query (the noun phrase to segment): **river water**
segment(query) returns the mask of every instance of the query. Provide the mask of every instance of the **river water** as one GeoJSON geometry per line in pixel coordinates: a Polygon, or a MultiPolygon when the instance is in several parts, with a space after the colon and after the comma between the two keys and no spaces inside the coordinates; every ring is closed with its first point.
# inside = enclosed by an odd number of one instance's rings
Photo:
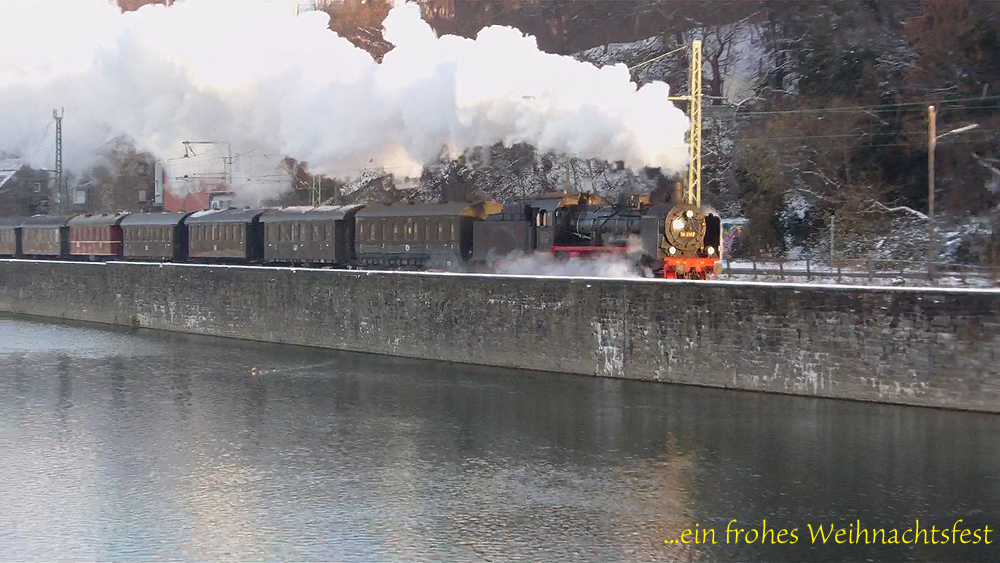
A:
{"type": "Polygon", "coordinates": [[[0,560],[472,560],[981,560],[1000,560],[1000,416],[504,370],[88,325],[54,323],[0,317],[0,560]],[[812,543],[808,526],[910,529],[918,518],[922,526],[990,528],[990,544],[812,543]],[[796,543],[726,542],[726,526],[798,530],[796,543]],[[675,544],[687,530],[715,530],[715,543],[675,544]]]}

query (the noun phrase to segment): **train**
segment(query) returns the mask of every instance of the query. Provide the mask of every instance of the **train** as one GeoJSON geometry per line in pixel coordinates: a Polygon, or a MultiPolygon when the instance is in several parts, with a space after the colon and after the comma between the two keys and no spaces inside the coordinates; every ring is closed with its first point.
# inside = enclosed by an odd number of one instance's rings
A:
{"type": "Polygon", "coordinates": [[[595,195],[556,193],[518,200],[502,205],[497,202],[377,205],[330,205],[257,209],[233,208],[186,212],[85,214],[68,217],[39,215],[23,218],[0,218],[0,257],[33,259],[114,260],[271,265],[365,269],[403,269],[487,272],[508,257],[546,254],[568,259],[613,254],[632,260],[637,270],[648,276],[704,280],[721,273],[722,221],[715,212],[682,202],[652,204],[648,197],[624,196],[611,203],[595,195]]]}

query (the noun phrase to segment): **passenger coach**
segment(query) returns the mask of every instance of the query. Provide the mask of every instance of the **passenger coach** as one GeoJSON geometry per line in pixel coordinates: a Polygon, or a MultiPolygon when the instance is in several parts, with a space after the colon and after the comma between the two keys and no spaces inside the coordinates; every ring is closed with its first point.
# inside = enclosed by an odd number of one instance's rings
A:
{"type": "Polygon", "coordinates": [[[180,212],[176,213],[162,212],[164,213],[134,214],[125,217],[121,224],[123,233],[124,257],[128,259],[143,259],[167,261],[182,261],[187,259],[188,230],[184,220],[192,214],[180,212]]]}
{"type": "Polygon", "coordinates": [[[187,226],[189,258],[193,260],[218,259],[247,262],[259,262],[262,258],[263,242],[263,225],[259,219],[264,210],[258,209],[227,209],[202,211],[191,214],[184,222],[187,226]]]}
{"type": "Polygon", "coordinates": [[[491,200],[475,204],[461,203],[437,204],[406,204],[390,206],[367,206],[356,214],[355,248],[357,261],[360,265],[428,267],[433,268],[447,267],[466,262],[471,258],[473,247],[473,224],[490,214],[500,211],[501,205],[491,200]]]}
{"type": "Polygon", "coordinates": [[[75,256],[85,256],[91,258],[121,257],[122,247],[122,230],[120,224],[127,214],[78,215],[68,221],[69,254],[75,256]]]}
{"type": "Polygon", "coordinates": [[[264,261],[272,263],[350,265],[353,261],[355,216],[361,205],[344,206],[294,207],[265,211],[259,220],[264,226],[264,261]]]}
{"type": "Polygon", "coordinates": [[[48,215],[35,215],[24,220],[21,224],[22,251],[23,257],[64,257],[68,255],[68,218],[48,215]]]}
{"type": "Polygon", "coordinates": [[[0,218],[0,256],[11,257],[21,257],[21,224],[24,218],[0,218]]]}

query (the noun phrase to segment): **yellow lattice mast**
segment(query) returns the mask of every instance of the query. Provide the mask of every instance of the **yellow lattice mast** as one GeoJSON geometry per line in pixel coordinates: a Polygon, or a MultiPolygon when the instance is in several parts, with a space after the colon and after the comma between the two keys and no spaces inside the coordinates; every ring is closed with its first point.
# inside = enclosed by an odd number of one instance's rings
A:
{"type": "Polygon", "coordinates": [[[694,40],[691,47],[691,61],[689,69],[689,92],[688,96],[672,97],[667,99],[674,101],[684,101],[688,103],[688,115],[691,123],[688,135],[690,161],[688,170],[686,191],[684,199],[689,204],[701,207],[702,121],[702,40],[694,40]]]}

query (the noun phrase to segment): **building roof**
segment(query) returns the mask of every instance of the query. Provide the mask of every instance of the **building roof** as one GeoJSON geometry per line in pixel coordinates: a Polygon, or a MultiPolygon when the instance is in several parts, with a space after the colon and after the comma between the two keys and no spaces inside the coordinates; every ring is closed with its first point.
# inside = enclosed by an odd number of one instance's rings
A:
{"type": "Polygon", "coordinates": [[[120,224],[124,227],[152,226],[173,225],[177,225],[192,214],[191,212],[163,212],[159,213],[140,213],[128,215],[120,224]]]}
{"type": "Polygon", "coordinates": [[[70,219],[67,224],[71,227],[88,226],[107,226],[118,225],[129,213],[117,213],[119,214],[78,215],[70,219]]]}
{"type": "Polygon", "coordinates": [[[25,218],[21,217],[0,217],[0,227],[20,227],[25,218]]]}
{"type": "Polygon", "coordinates": [[[185,224],[239,223],[250,223],[267,210],[264,209],[226,209],[222,210],[208,210],[196,212],[192,214],[185,220],[185,224]]]}
{"type": "Polygon", "coordinates": [[[348,205],[346,206],[291,207],[265,211],[261,217],[261,222],[302,221],[334,221],[343,219],[354,214],[364,206],[360,205],[348,205]]]}

